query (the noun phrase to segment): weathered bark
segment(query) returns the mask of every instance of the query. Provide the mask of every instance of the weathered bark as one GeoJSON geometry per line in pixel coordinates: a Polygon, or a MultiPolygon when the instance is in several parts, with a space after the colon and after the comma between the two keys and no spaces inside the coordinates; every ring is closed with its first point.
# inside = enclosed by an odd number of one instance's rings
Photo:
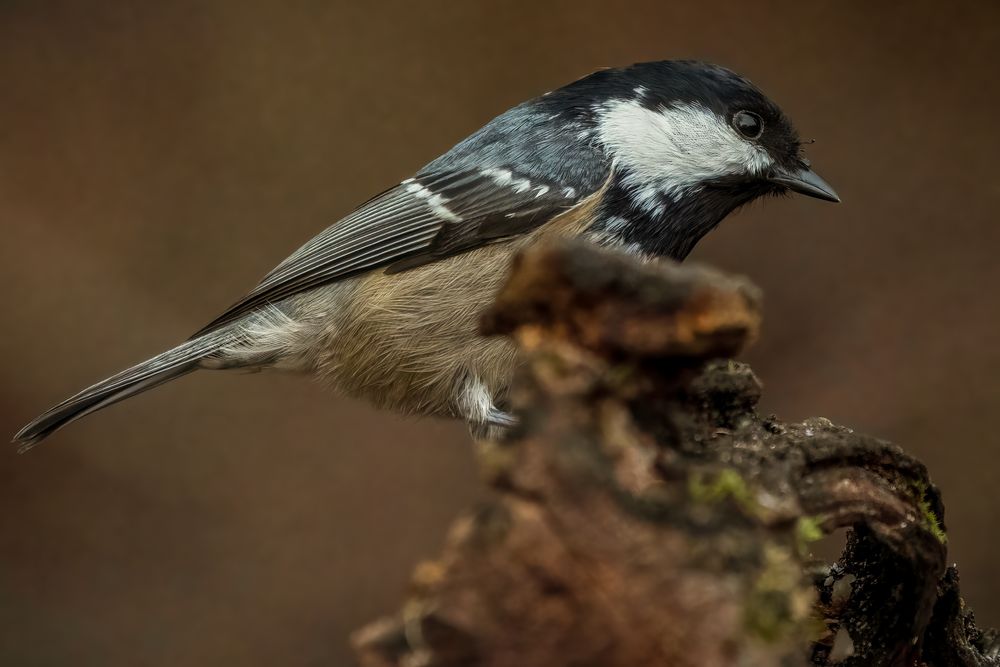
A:
{"type": "Polygon", "coordinates": [[[895,446],[817,418],[790,425],[755,413],[761,385],[747,365],[726,360],[756,334],[760,316],[758,291],[746,282],[698,267],[645,263],[574,242],[531,249],[516,260],[508,283],[483,321],[486,333],[513,335],[525,360],[512,399],[521,424],[506,441],[481,445],[482,468],[496,493],[494,499],[456,521],[440,559],[418,566],[403,610],[357,632],[353,643],[365,667],[479,665],[493,667],[688,665],[979,665],[999,665],[996,632],[980,633],[959,598],[957,572],[947,569],[942,501],[924,466],[895,446]],[[829,567],[810,558],[810,543],[841,527],[851,528],[847,547],[838,562],[829,567]]]}

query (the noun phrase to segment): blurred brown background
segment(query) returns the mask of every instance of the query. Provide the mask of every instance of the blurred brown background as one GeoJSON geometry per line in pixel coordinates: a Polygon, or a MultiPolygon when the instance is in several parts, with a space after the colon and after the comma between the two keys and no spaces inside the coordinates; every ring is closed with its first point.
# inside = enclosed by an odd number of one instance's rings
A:
{"type": "MultiPolygon", "coordinates": [[[[0,265],[4,318],[0,347],[0,434],[11,434],[40,410],[91,382],[180,341],[236,298],[288,252],[373,193],[401,179],[503,109],[601,67],[676,56],[717,60],[750,76],[797,120],[816,168],[844,197],[839,207],[801,198],[763,203],[740,213],[702,243],[695,257],[753,276],[767,295],[764,339],[747,355],[766,384],[765,409],[793,421],[815,414],[894,440],[927,462],[945,495],[952,559],[960,563],[966,597],[985,625],[999,625],[1000,436],[995,427],[1000,396],[998,171],[997,3],[744,2],[722,3],[438,3],[3,1],[0,5],[0,265]]],[[[202,373],[77,423],[26,456],[0,455],[0,665],[345,665],[347,633],[396,604],[414,562],[435,553],[451,518],[479,494],[465,428],[451,423],[405,421],[338,398],[297,377],[202,373]]]]}

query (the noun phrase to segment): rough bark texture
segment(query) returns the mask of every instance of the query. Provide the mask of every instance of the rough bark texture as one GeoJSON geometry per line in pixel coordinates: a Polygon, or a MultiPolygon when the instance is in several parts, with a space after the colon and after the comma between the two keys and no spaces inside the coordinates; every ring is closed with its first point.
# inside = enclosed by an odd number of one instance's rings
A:
{"type": "Polygon", "coordinates": [[[747,365],[727,360],[756,334],[760,316],[758,291],[746,282],[700,267],[642,263],[575,242],[533,248],[517,259],[508,282],[483,320],[486,333],[514,336],[525,360],[512,401],[522,424],[506,440],[481,446],[484,475],[496,492],[494,499],[456,521],[439,560],[417,566],[411,591],[400,612],[357,631],[353,643],[364,667],[460,666],[521,667],[676,665],[1000,665],[997,633],[979,631],[959,595],[957,571],[947,567],[942,501],[924,466],[893,445],[817,418],[790,425],[755,413],[761,386],[747,365]],[[850,529],[846,550],[832,567],[812,559],[809,544],[843,526],[850,529]]]}

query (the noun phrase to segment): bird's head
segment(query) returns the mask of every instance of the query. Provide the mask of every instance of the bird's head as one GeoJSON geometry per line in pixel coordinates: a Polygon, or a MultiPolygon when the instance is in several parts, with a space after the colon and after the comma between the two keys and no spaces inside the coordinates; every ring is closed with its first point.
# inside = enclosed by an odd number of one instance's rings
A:
{"type": "Polygon", "coordinates": [[[700,238],[736,208],[764,195],[792,192],[838,203],[839,198],[832,188],[813,171],[803,155],[798,134],[781,109],[746,79],[722,67],[694,61],[666,61],[637,64],[626,68],[600,71],[569,86],[589,99],[588,122],[592,137],[604,150],[613,164],[612,190],[607,197],[605,232],[618,234],[623,243],[637,243],[655,254],[683,258],[700,238]]]}

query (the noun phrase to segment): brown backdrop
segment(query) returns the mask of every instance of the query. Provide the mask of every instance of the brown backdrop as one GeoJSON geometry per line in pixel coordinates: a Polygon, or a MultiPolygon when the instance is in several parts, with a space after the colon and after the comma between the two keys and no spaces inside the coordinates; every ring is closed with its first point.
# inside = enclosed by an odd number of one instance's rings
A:
{"type": "MultiPolygon", "coordinates": [[[[767,293],[765,336],[748,356],[766,384],[765,408],[791,420],[817,414],[899,442],[929,464],[947,502],[952,556],[962,567],[963,590],[985,624],[1000,625],[997,528],[1000,511],[998,302],[998,182],[997,3],[744,2],[716,3],[238,2],[46,2],[5,0],[0,6],[0,260],[4,320],[0,340],[0,433],[9,434],[44,407],[89,383],[181,340],[241,294],[286,253],[369,195],[398,180],[508,106],[602,66],[671,57],[710,58],[746,73],[782,104],[814,144],[808,154],[845,200],[839,207],[802,199],[768,202],[739,213],[701,245],[695,256],[753,277],[767,293]]],[[[478,494],[468,441],[460,425],[404,420],[331,396],[306,380],[268,375],[199,374],[81,422],[26,456],[0,455],[0,665],[330,665],[344,662],[346,633],[395,603],[416,560],[434,554],[450,518],[478,494]]]]}

